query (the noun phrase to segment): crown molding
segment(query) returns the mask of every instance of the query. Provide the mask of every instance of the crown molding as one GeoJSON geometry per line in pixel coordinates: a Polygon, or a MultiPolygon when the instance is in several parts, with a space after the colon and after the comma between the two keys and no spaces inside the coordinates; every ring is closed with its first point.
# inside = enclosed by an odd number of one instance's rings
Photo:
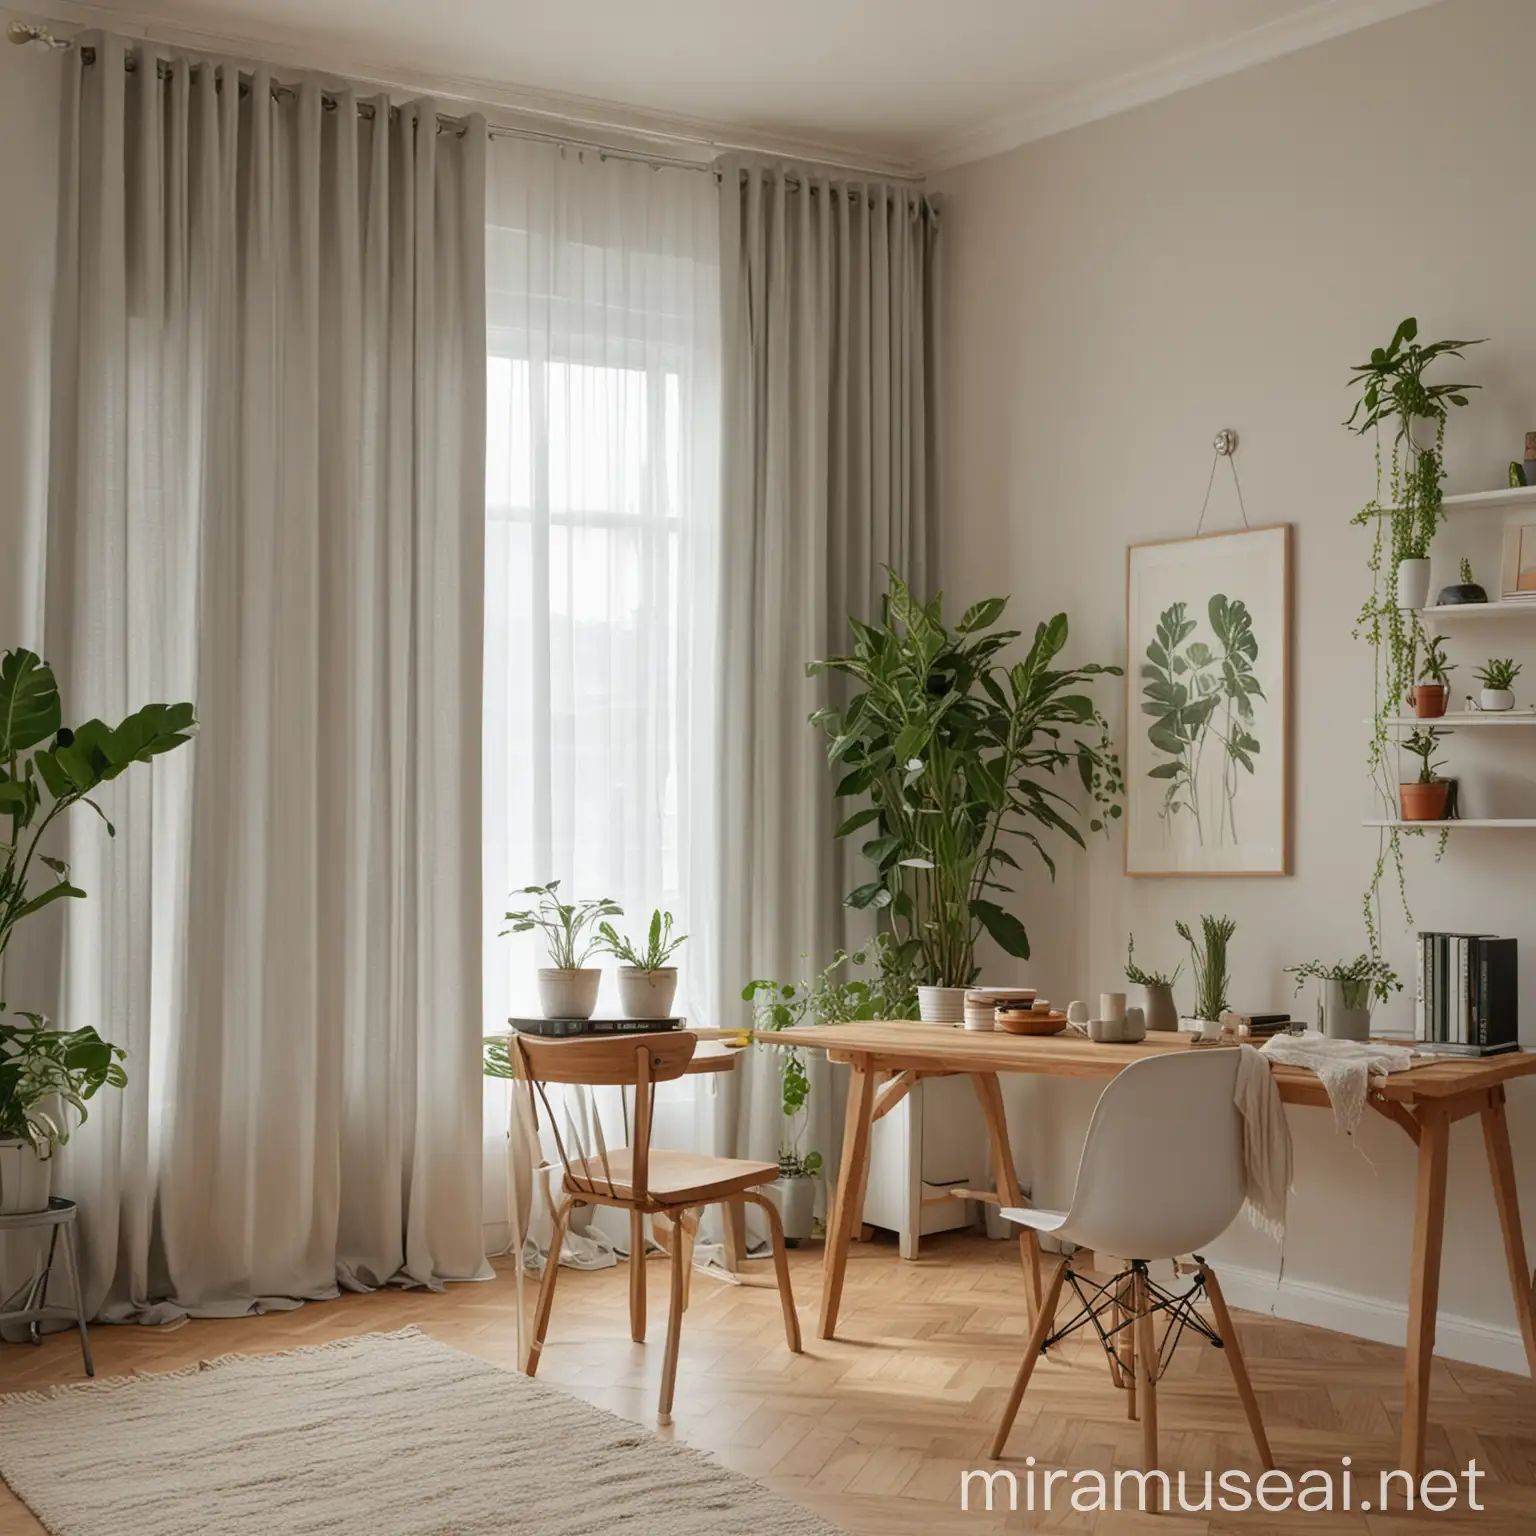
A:
{"type": "Polygon", "coordinates": [[[919,158],[918,170],[929,175],[1009,150],[1169,96],[1284,55],[1435,4],[1440,0],[1321,0],[1304,10],[1263,24],[1238,35],[1192,49],[1172,59],[996,117],[986,123],[938,141],[919,158]]]}
{"type": "Polygon", "coordinates": [[[664,146],[681,157],[705,161],[725,152],[743,152],[898,179],[920,179],[914,158],[861,152],[846,145],[786,135],[759,134],[715,122],[482,78],[438,75],[362,58],[289,32],[239,34],[213,31],[147,12],[95,4],[87,0],[45,0],[46,15],[0,7],[0,13],[53,24],[60,36],[98,28],[127,37],[254,60],[397,93],[424,96],[472,107],[494,117],[495,124],[547,133],[598,134],[609,147],[641,149],[664,146]]]}

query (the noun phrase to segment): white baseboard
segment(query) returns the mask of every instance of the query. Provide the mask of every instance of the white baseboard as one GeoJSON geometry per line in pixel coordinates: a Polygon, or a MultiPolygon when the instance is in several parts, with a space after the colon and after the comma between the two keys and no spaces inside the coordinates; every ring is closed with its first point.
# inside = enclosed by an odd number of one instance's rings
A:
{"type": "MultiPolygon", "coordinates": [[[[1311,1282],[1288,1280],[1279,1283],[1272,1274],[1221,1264],[1218,1271],[1224,1293],[1233,1306],[1401,1347],[1406,1343],[1407,1307],[1311,1282]]],[[[1523,1375],[1530,1375],[1519,1331],[1440,1312],[1434,1353],[1450,1359],[1523,1375]]]]}

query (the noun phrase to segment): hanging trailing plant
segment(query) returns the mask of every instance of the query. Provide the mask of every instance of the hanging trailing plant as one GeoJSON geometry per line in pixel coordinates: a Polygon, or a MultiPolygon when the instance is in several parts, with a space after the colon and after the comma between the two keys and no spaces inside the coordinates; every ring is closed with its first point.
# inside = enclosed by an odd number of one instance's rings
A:
{"type": "MultiPolygon", "coordinates": [[[[1398,776],[1393,757],[1394,722],[1417,679],[1419,649],[1424,639],[1418,612],[1398,605],[1398,573],[1403,561],[1426,559],[1442,518],[1443,448],[1448,409],[1468,405],[1468,392],[1481,386],[1425,381],[1425,372],[1443,356],[1463,357],[1464,349],[1481,341],[1446,340],[1420,345],[1416,318],[1403,319],[1386,348],[1374,348],[1368,362],[1355,366],[1349,384],[1361,393],[1344,425],[1358,434],[1375,436],[1377,494],[1352,520],[1375,529],[1369,564],[1373,589],[1361,609],[1355,633],[1369,641],[1374,655],[1373,729],[1368,750],[1368,771],[1385,819],[1395,822],[1398,814],[1398,776]],[[1390,449],[1383,455],[1382,424],[1391,430],[1390,449]]],[[[1411,922],[1402,857],[1401,829],[1395,824],[1383,829],[1376,860],[1362,900],[1371,954],[1380,953],[1383,885],[1391,866],[1406,921],[1411,922]]]]}

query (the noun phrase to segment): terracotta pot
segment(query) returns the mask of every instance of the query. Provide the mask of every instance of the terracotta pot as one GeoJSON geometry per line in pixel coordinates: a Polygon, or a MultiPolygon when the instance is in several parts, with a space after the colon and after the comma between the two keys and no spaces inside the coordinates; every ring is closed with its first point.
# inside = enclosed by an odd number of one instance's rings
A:
{"type": "Polygon", "coordinates": [[[1449,696],[1448,687],[1442,684],[1420,683],[1409,691],[1408,700],[1418,718],[1439,718],[1446,713],[1449,696]]]}
{"type": "Polygon", "coordinates": [[[1401,819],[1406,822],[1438,821],[1446,819],[1451,789],[1451,780],[1436,780],[1428,783],[1417,782],[1400,784],[1400,799],[1401,819]]]}

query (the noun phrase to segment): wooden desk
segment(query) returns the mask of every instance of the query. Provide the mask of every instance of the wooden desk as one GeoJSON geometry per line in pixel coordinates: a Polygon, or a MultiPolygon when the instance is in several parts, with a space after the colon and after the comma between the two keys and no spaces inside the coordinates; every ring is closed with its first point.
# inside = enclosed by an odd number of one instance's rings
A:
{"type": "MultiPolygon", "coordinates": [[[[867,1176],[871,1126],[925,1076],[967,1074],[973,1082],[988,1129],[999,1193],[1006,1204],[1022,1205],[1004,1115],[998,1073],[1018,1072],[1104,1081],[1147,1056],[1191,1049],[1189,1034],[1151,1036],[1138,1045],[1094,1044],[1076,1036],[1020,1037],[903,1020],[807,1027],[757,1034],[761,1041],[825,1051],[830,1060],[851,1066],[838,1184],[828,1216],[819,1335],[829,1339],[835,1332],[851,1236],[860,1219],[867,1176]]],[[[1474,1114],[1480,1116],[1519,1326],[1532,1374],[1536,1378],[1536,1311],[1520,1216],[1505,1108],[1505,1082],[1536,1072],[1536,1053],[1514,1053],[1480,1060],[1441,1060],[1386,1078],[1370,1093],[1370,1106],[1410,1135],[1418,1150],[1401,1466],[1418,1477],[1423,1470],[1430,1374],[1438,1306],[1450,1124],[1474,1114]]],[[[1278,1065],[1272,1069],[1284,1102],[1329,1108],[1326,1090],[1314,1073],[1278,1065]]],[[[1027,1230],[1020,1238],[1032,1313],[1041,1296],[1038,1247],[1027,1230]]]]}

